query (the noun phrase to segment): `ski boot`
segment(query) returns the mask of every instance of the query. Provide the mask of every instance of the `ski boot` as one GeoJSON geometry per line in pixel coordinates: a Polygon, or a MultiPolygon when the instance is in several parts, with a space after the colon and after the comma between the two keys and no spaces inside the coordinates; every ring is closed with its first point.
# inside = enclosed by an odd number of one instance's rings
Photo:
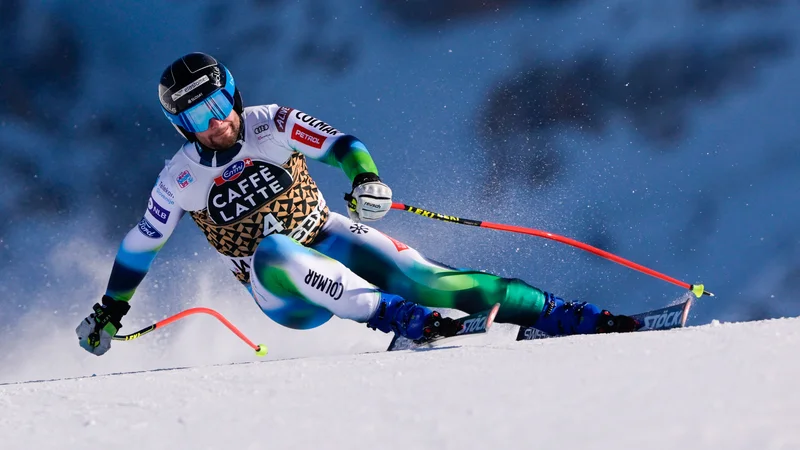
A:
{"type": "Polygon", "coordinates": [[[602,310],[597,322],[596,333],[614,333],[629,332],[636,331],[643,325],[633,317],[622,315],[612,315],[608,310],[602,310]]]}
{"type": "Polygon", "coordinates": [[[584,334],[636,331],[641,325],[632,317],[621,315],[612,315],[608,310],[603,310],[592,304],[584,302],[568,302],[552,294],[545,292],[546,299],[544,308],[534,327],[551,335],[561,335],[584,334]]]}
{"type": "Polygon", "coordinates": [[[377,310],[367,322],[368,328],[377,329],[386,333],[394,332],[401,336],[418,342],[427,340],[439,336],[447,337],[455,335],[464,327],[454,319],[442,317],[440,313],[418,304],[408,301],[397,295],[382,293],[377,310]]]}

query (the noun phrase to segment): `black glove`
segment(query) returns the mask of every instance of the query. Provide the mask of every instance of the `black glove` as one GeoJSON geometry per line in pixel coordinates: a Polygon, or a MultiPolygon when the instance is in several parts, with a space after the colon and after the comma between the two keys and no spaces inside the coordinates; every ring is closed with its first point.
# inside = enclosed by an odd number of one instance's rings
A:
{"type": "Polygon", "coordinates": [[[104,295],[102,299],[102,305],[96,303],[93,307],[93,312],[88,317],[84,319],[76,329],[76,333],[78,337],[80,346],[91,353],[99,356],[107,352],[110,347],[112,338],[122,326],[121,319],[130,309],[128,302],[114,300],[113,298],[104,295]]]}

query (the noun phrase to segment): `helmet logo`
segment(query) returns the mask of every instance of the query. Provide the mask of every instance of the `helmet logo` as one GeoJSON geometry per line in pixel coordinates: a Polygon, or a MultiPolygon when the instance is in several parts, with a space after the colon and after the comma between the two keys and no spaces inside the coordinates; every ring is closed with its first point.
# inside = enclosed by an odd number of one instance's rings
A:
{"type": "Polygon", "coordinates": [[[198,87],[207,82],[209,82],[209,79],[207,75],[204,75],[196,80],[173,94],[171,97],[173,101],[177,100],[198,87]]]}
{"type": "Polygon", "coordinates": [[[213,67],[210,75],[212,84],[216,86],[217,87],[221,87],[221,76],[219,67],[213,67]]]}
{"type": "Polygon", "coordinates": [[[187,103],[191,105],[193,102],[203,96],[203,94],[202,93],[198,93],[197,95],[189,99],[187,103]]]}

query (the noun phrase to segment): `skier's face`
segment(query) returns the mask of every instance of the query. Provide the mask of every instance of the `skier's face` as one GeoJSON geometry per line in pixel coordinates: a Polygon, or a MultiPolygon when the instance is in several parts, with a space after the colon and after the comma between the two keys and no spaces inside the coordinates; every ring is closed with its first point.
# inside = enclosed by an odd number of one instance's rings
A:
{"type": "Polygon", "coordinates": [[[199,142],[209,148],[217,150],[224,150],[233,146],[236,142],[240,131],[241,123],[239,116],[234,109],[224,120],[219,120],[213,117],[209,122],[209,127],[206,131],[195,133],[199,142]]]}

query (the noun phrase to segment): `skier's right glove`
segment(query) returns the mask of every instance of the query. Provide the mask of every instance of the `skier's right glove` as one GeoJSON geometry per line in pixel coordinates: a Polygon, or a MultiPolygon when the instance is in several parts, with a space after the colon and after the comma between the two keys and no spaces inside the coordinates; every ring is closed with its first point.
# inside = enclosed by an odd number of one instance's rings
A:
{"type": "Polygon", "coordinates": [[[80,346],[89,352],[98,356],[102,355],[109,350],[112,338],[122,326],[121,319],[130,310],[130,305],[124,301],[118,301],[108,296],[103,296],[102,303],[93,305],[93,312],[86,318],[81,323],[76,329],[76,333],[78,337],[80,346]]]}

